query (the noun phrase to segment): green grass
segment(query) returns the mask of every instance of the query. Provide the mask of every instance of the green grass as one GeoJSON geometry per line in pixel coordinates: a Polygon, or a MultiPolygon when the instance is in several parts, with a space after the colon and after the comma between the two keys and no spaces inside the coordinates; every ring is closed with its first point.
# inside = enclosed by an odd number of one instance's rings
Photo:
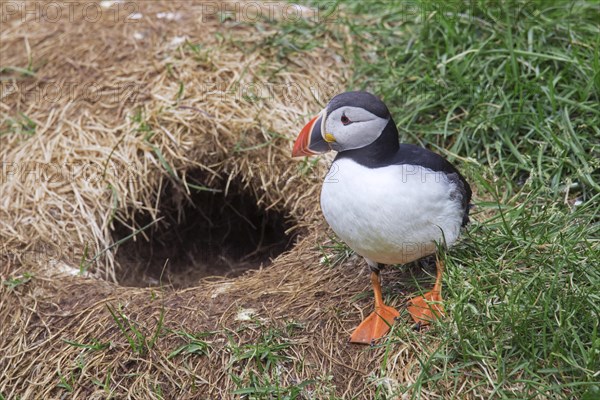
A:
{"type": "Polygon", "coordinates": [[[150,336],[140,325],[140,324],[126,315],[121,306],[115,308],[107,304],[106,307],[118,328],[126,339],[133,353],[142,356],[147,354],[153,348],[162,332],[164,327],[164,318],[165,310],[162,308],[157,325],[154,331],[150,336]]]}
{"type": "Polygon", "coordinates": [[[20,118],[7,118],[0,127],[0,137],[12,133],[21,134],[29,137],[35,135],[37,127],[37,123],[30,118],[26,114],[19,112],[20,118]]]}
{"type": "Polygon", "coordinates": [[[18,277],[13,277],[9,278],[6,280],[2,281],[2,284],[6,286],[11,290],[12,290],[31,281],[31,280],[33,276],[31,273],[25,272],[24,274],[18,277]]]}
{"type": "MultiPolygon", "coordinates": [[[[343,41],[343,26],[348,28],[355,44],[347,48],[347,59],[353,61],[353,74],[346,90],[367,89],[383,97],[392,113],[404,142],[419,143],[449,157],[463,172],[476,192],[474,220],[461,243],[448,253],[444,300],[450,316],[427,333],[417,334],[408,327],[398,327],[384,345],[392,356],[396,342],[409,340],[417,346],[427,348],[428,343],[439,343],[420,354],[421,368],[414,383],[395,390],[418,399],[426,389],[444,398],[460,398],[480,394],[486,398],[600,398],[600,207],[600,36],[598,3],[590,1],[513,1],[485,3],[480,1],[443,3],[423,1],[338,2],[337,23],[280,22],[280,33],[269,40],[270,45],[278,45],[281,58],[323,45],[325,35],[343,41]]],[[[391,394],[377,387],[378,399],[391,394]]],[[[381,377],[386,377],[383,359],[381,377]]]]}
{"type": "MultiPolygon", "coordinates": [[[[293,322],[288,322],[284,328],[264,325],[259,321],[254,321],[251,329],[259,329],[260,334],[258,338],[251,343],[245,344],[238,344],[231,335],[226,347],[231,356],[228,367],[230,375],[238,388],[231,393],[244,399],[280,399],[284,400],[303,399],[308,389],[319,393],[320,387],[318,380],[308,379],[289,385],[281,384],[280,379],[280,368],[290,368],[292,364],[292,358],[286,354],[294,344],[291,338],[295,329],[302,327],[293,322]]],[[[249,328],[247,326],[239,329],[243,330],[249,328]]]]}
{"type": "Polygon", "coordinates": [[[57,372],[57,375],[59,379],[59,383],[57,383],[57,387],[61,388],[69,393],[73,393],[77,385],[77,383],[85,367],[85,360],[82,352],[74,361],[74,367],[67,374],[63,374],[59,368],[57,372]]]}
{"type": "Polygon", "coordinates": [[[211,348],[210,344],[202,339],[215,333],[213,332],[204,332],[193,334],[183,331],[173,331],[176,335],[183,339],[186,343],[180,346],[174,350],[168,355],[168,359],[174,358],[179,355],[195,354],[200,355],[208,355],[211,348]]]}

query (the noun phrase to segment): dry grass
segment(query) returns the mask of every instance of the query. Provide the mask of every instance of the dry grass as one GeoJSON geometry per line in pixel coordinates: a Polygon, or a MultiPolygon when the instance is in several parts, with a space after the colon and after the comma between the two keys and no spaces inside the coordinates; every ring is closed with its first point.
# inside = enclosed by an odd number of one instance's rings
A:
{"type": "MultiPolygon", "coordinates": [[[[14,127],[24,117],[36,125],[35,136],[29,137],[21,132],[3,135],[2,158],[7,161],[3,174],[2,237],[7,248],[17,251],[16,256],[32,251],[56,252],[60,255],[69,244],[82,251],[87,243],[91,254],[97,254],[112,244],[111,230],[117,221],[130,225],[142,209],[157,219],[159,194],[167,182],[177,183],[178,200],[182,204],[190,195],[187,176],[192,171],[201,177],[200,185],[222,188],[238,176],[264,207],[278,207],[299,220],[308,209],[299,209],[298,197],[309,193],[297,191],[298,166],[288,160],[288,139],[297,132],[297,126],[314,107],[314,101],[307,87],[291,103],[280,90],[264,101],[245,101],[236,86],[265,81],[278,87],[301,84],[309,73],[312,82],[324,87],[340,84],[342,78],[331,54],[317,53],[315,57],[284,60],[288,67],[274,59],[268,50],[255,46],[271,32],[258,33],[248,26],[210,21],[202,22],[202,9],[180,10],[181,20],[174,22],[152,18],[158,12],[165,12],[170,6],[154,3],[139,5],[141,13],[147,16],[136,23],[115,24],[108,14],[104,24],[96,22],[92,31],[86,21],[45,24],[16,20],[3,31],[3,62],[11,66],[26,67],[31,59],[35,77],[14,76],[7,86],[21,89],[3,98],[4,127],[14,127]],[[187,37],[187,44],[173,45],[174,37],[187,37]],[[59,101],[52,101],[56,86],[61,88],[59,101]],[[246,151],[253,146],[265,146],[253,151],[246,151]],[[134,34],[142,34],[144,38],[137,41],[134,34]]],[[[99,267],[102,278],[115,281],[114,251],[106,251],[104,265],[99,267]]]]}
{"type": "MultiPolygon", "coordinates": [[[[332,42],[309,53],[280,55],[277,48],[260,46],[273,32],[233,21],[203,20],[202,6],[189,3],[136,2],[142,17],[136,22],[116,23],[109,14],[95,23],[76,18],[52,23],[15,17],[2,27],[0,50],[4,66],[3,83],[17,91],[3,91],[0,156],[3,161],[0,208],[1,278],[0,299],[0,393],[7,398],[162,398],[232,398],[234,391],[248,386],[256,374],[275,378],[282,387],[300,386],[305,397],[371,398],[376,387],[369,376],[379,369],[383,349],[368,350],[347,344],[349,333],[370,306],[367,275],[352,265],[323,266],[317,244],[328,241],[316,202],[321,176],[302,172],[298,162],[289,160],[290,141],[306,118],[334,92],[343,89],[348,67],[338,62],[342,44],[332,42]],[[176,230],[198,186],[226,192],[233,181],[238,189],[253,196],[259,206],[287,217],[290,233],[299,235],[293,248],[274,259],[270,266],[235,278],[204,278],[184,290],[121,287],[117,282],[127,266],[119,264],[114,230],[137,233],[132,240],[145,241],[154,229],[176,230]],[[182,333],[206,332],[206,354],[168,355],[191,339],[182,333]],[[276,88],[267,99],[245,99],[235,84],[266,82],[276,88]],[[244,350],[268,341],[279,364],[272,371],[261,357],[244,358],[244,350]],[[158,12],[171,12],[180,17],[179,21],[155,18],[158,12]],[[286,96],[285,85],[301,87],[292,100],[286,96]],[[147,220],[158,221],[152,228],[139,232],[147,220]],[[59,87],[61,97],[53,102],[50,91],[59,87]],[[251,318],[240,317],[240,310],[250,310],[251,318]],[[308,86],[318,86],[317,100],[308,86]],[[186,37],[183,43],[172,43],[175,37],[186,37]]],[[[400,342],[396,358],[389,361],[390,375],[408,384],[413,378],[402,371],[414,371],[418,362],[410,345],[400,342]]]]}

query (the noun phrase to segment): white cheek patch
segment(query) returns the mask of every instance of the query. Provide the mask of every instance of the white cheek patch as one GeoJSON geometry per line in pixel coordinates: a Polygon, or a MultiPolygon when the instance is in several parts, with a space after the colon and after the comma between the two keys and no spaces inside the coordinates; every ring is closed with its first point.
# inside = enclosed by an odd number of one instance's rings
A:
{"type": "Polygon", "coordinates": [[[327,116],[324,132],[332,134],[335,138],[336,145],[334,146],[334,150],[341,151],[355,149],[367,146],[375,141],[382,133],[389,120],[377,116],[362,108],[356,107],[340,107],[327,116]],[[341,121],[343,114],[352,122],[345,126],[341,121]]]}

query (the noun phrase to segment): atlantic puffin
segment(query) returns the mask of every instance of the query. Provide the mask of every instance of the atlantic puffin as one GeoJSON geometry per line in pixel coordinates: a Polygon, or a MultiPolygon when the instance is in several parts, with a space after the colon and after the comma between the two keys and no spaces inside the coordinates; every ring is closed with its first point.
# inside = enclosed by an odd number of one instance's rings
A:
{"type": "Polygon", "coordinates": [[[451,247],[459,236],[461,228],[467,224],[472,191],[466,180],[451,163],[436,153],[412,144],[400,144],[396,125],[386,105],[375,95],[362,91],[353,91],[336,95],[319,114],[309,121],[301,131],[293,146],[292,157],[311,156],[333,151],[338,152],[323,183],[320,198],[322,213],[335,234],[366,261],[370,268],[376,308],[353,332],[350,339],[352,343],[370,344],[388,332],[399,312],[383,303],[379,273],[384,264],[406,264],[436,253],[436,280],[432,290],[409,301],[408,312],[418,325],[425,325],[444,314],[441,295],[443,264],[437,254],[438,246],[451,247]]]}

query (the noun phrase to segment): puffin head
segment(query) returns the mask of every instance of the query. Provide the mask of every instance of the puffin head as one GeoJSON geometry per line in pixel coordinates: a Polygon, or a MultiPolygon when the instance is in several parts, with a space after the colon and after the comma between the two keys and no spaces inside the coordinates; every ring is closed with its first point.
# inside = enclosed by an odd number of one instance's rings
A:
{"type": "MultiPolygon", "coordinates": [[[[307,123],[300,133],[295,142],[292,153],[292,157],[315,155],[325,153],[331,150],[338,152],[360,149],[372,146],[382,135],[392,120],[388,109],[384,103],[373,94],[362,91],[354,91],[340,94],[334,97],[321,112],[307,123]]],[[[397,132],[395,138],[397,143],[397,132]]]]}

